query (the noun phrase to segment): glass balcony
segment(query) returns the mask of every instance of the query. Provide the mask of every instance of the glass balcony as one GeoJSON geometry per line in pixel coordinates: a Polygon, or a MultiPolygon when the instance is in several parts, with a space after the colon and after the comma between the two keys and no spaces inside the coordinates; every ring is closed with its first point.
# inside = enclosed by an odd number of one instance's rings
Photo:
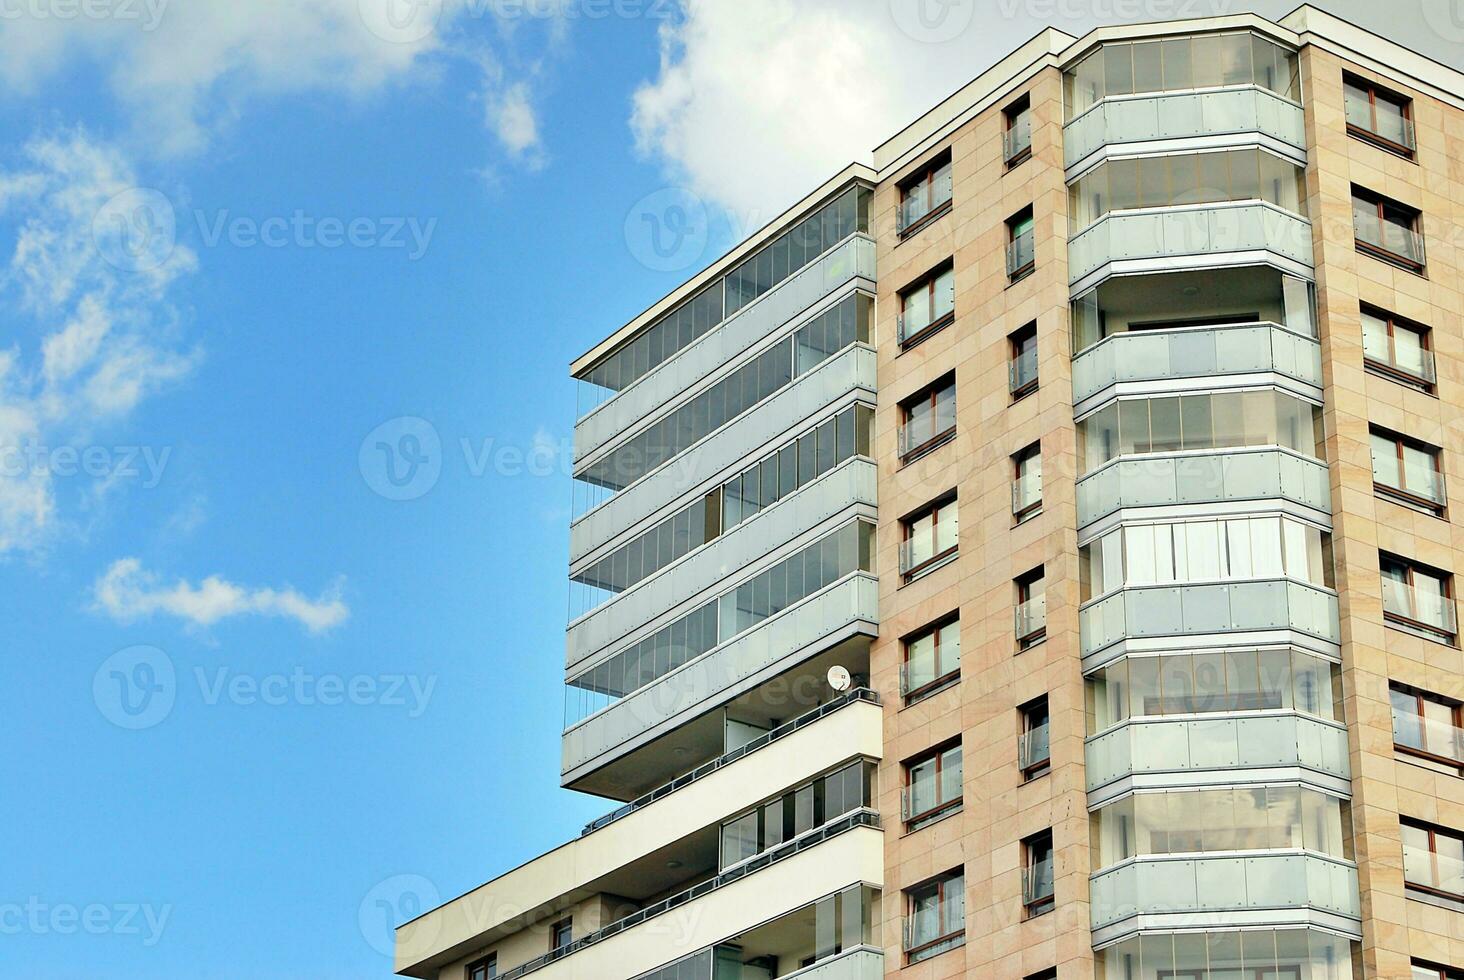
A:
{"type": "Polygon", "coordinates": [[[1031,118],[1030,111],[1024,111],[1011,120],[1011,125],[1003,131],[1003,141],[1004,159],[1009,165],[1030,153],[1031,143],[1031,118]]]}
{"type": "Polygon", "coordinates": [[[871,574],[855,573],[715,647],[710,651],[566,730],[562,745],[562,772],[569,783],[628,751],[634,739],[681,716],[708,712],[729,700],[739,684],[784,661],[794,662],[798,655],[810,656],[840,634],[874,635],[878,622],[878,582],[871,574]]]}
{"type": "Polygon", "coordinates": [[[1406,489],[1376,480],[1376,473],[1375,480],[1378,489],[1386,491],[1394,491],[1405,496],[1420,498],[1441,508],[1447,504],[1447,498],[1443,474],[1436,470],[1423,470],[1415,468],[1407,473],[1409,484],[1406,489]]]}
{"type": "Polygon", "coordinates": [[[955,556],[957,545],[957,533],[954,525],[947,525],[951,530],[920,534],[900,542],[899,551],[899,569],[902,576],[921,574],[939,567],[955,556]]]}
{"type": "Polygon", "coordinates": [[[1032,346],[1011,359],[1009,367],[1009,392],[1013,394],[1026,390],[1038,380],[1038,364],[1036,347],[1032,346]]]}
{"type": "Polygon", "coordinates": [[[1330,516],[1331,504],[1328,469],[1325,464],[1282,448],[1260,448],[1220,452],[1180,453],[1114,460],[1079,480],[1077,487],[1078,525],[1086,525],[1125,508],[1269,499],[1288,499],[1330,516]]]}
{"type": "MultiPolygon", "coordinates": [[[[583,414],[574,427],[575,459],[584,457],[685,392],[846,285],[857,280],[875,281],[875,243],[863,234],[855,234],[762,296],[757,302],[741,310],[602,403],[583,414]]],[[[609,389],[587,386],[604,393],[609,389]]]]}
{"type": "Polygon", "coordinates": [[[1044,723],[1019,734],[1018,748],[1019,766],[1025,773],[1050,763],[1050,723],[1044,723]]]}
{"type": "Polygon", "coordinates": [[[902,460],[907,460],[937,445],[955,433],[956,425],[956,405],[954,397],[937,399],[934,410],[910,419],[900,425],[897,431],[898,452],[902,460]]]}
{"type": "Polygon", "coordinates": [[[1341,724],[1290,712],[1272,712],[1200,718],[1158,718],[1130,720],[1088,739],[1085,747],[1087,788],[1090,794],[1122,778],[1193,773],[1215,773],[1222,776],[1225,769],[1296,767],[1342,779],[1351,778],[1346,728],[1341,724]]]}
{"type": "Polygon", "coordinates": [[[1047,617],[1045,594],[1036,596],[1017,604],[1014,614],[1015,632],[1019,647],[1029,645],[1045,634],[1047,617]]]}
{"type": "Polygon", "coordinates": [[[1085,657],[1123,640],[1233,632],[1295,630],[1335,644],[1340,642],[1337,597],[1333,592],[1292,580],[1265,580],[1228,583],[1126,588],[1090,603],[1079,610],[1081,652],[1085,657]]]}
{"type": "Polygon", "coordinates": [[[1276,853],[1245,857],[1225,857],[1141,859],[1093,875],[1090,881],[1091,921],[1095,931],[1138,916],[1148,917],[1255,910],[1294,910],[1293,921],[1305,921],[1305,910],[1314,909],[1353,919],[1361,918],[1356,866],[1312,854],[1276,853]]]}
{"type": "Polygon", "coordinates": [[[1262,88],[1239,88],[1223,91],[1154,93],[1135,96],[1111,96],[1068,124],[1064,130],[1065,167],[1071,167],[1106,145],[1246,133],[1268,135],[1304,153],[1306,146],[1302,107],[1289,99],[1262,88]]]}
{"type": "Polygon", "coordinates": [[[1382,581],[1382,597],[1385,616],[1420,626],[1452,637],[1457,634],[1456,610],[1453,597],[1434,590],[1423,590],[1392,577],[1384,575],[1382,581]]]}
{"type": "Polygon", "coordinates": [[[1053,859],[1049,857],[1022,868],[1022,887],[1023,903],[1030,913],[1039,912],[1051,907],[1054,899],[1055,880],[1053,859]]]}
{"type": "Polygon", "coordinates": [[[1464,765],[1464,731],[1448,722],[1415,714],[1402,714],[1395,708],[1393,712],[1394,745],[1464,765]]]}
{"type": "Polygon", "coordinates": [[[1042,502],[1042,475],[1040,469],[1026,471],[1014,481],[1012,487],[1012,514],[1017,515],[1025,515],[1042,502]]]}
{"type": "Polygon", "coordinates": [[[1074,404],[1079,404],[1116,384],[1268,372],[1280,374],[1320,390],[1322,382],[1319,342],[1271,322],[1134,331],[1113,334],[1085,350],[1073,360],[1074,404]]]}
{"type": "Polygon", "coordinates": [[[934,777],[921,783],[904,786],[901,791],[901,811],[902,821],[910,825],[912,830],[934,818],[958,807],[963,799],[962,778],[962,766],[956,765],[942,770],[939,777],[934,777]]]}
{"type": "Polygon", "coordinates": [[[1309,269],[1313,266],[1311,225],[1308,219],[1266,203],[1245,201],[1109,213],[1069,240],[1069,279],[1074,285],[1110,265],[1115,273],[1151,268],[1152,260],[1194,257],[1197,265],[1210,262],[1217,253],[1267,253],[1309,269]]]}
{"type": "Polygon", "coordinates": [[[1030,229],[1015,237],[1006,246],[1006,266],[1008,277],[1014,280],[1024,275],[1034,267],[1035,261],[1034,234],[1030,229]]]}
{"type": "Polygon", "coordinates": [[[902,698],[929,687],[945,678],[957,676],[960,668],[960,655],[959,646],[951,649],[931,647],[922,655],[914,656],[900,665],[900,684],[902,698]]]}
{"type": "Polygon", "coordinates": [[[1360,248],[1385,260],[1412,269],[1422,269],[1425,265],[1424,241],[1422,233],[1415,229],[1393,222],[1374,222],[1355,226],[1356,240],[1360,248]]]}

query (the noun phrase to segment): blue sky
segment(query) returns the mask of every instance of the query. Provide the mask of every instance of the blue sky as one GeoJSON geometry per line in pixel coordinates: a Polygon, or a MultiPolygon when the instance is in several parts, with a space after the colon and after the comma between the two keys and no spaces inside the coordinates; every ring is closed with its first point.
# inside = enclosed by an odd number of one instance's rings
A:
{"type": "MultiPolygon", "coordinates": [[[[1008,2],[982,22],[959,0],[919,20],[910,0],[710,3],[663,0],[421,0],[383,21],[387,0],[95,0],[85,15],[67,0],[15,0],[0,24],[0,596],[7,684],[0,691],[5,855],[0,864],[0,976],[386,977],[387,921],[451,897],[565,839],[611,804],[562,792],[557,785],[570,483],[565,469],[576,400],[566,363],[841,165],[1049,22],[1079,34],[1097,19],[1062,3],[1008,2]],[[647,229],[684,214],[693,236],[670,256],[658,253],[647,229]]],[[[1437,58],[1458,61],[1464,28],[1426,1],[1395,15],[1437,58]]],[[[1240,10],[1240,4],[1145,1],[1137,17],[1240,10]]]]}

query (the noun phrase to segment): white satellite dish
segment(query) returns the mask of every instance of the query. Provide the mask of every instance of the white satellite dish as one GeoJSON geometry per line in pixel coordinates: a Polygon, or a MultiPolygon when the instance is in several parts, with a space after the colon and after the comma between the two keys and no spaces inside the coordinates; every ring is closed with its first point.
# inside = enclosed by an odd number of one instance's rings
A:
{"type": "Polygon", "coordinates": [[[840,665],[833,665],[827,672],[827,682],[835,691],[842,692],[848,689],[851,683],[851,676],[848,670],[840,665]]]}

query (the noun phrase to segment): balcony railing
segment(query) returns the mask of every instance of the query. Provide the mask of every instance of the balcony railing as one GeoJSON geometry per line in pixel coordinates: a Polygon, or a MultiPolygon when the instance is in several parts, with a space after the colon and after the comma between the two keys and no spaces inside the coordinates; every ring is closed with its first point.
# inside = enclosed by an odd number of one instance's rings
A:
{"type": "Polygon", "coordinates": [[[899,426],[897,437],[899,457],[903,460],[908,461],[941,444],[956,432],[956,409],[954,397],[937,402],[933,412],[908,421],[899,426]]]}
{"type": "Polygon", "coordinates": [[[1042,480],[1040,472],[1028,472],[1014,480],[1012,487],[1012,511],[1014,516],[1024,517],[1042,505],[1042,480]]]}
{"type": "Polygon", "coordinates": [[[697,884],[688,889],[624,917],[550,952],[499,975],[499,980],[515,980],[583,949],[737,881],[756,871],[802,852],[833,837],[858,827],[878,828],[880,824],[878,813],[872,810],[860,809],[834,822],[789,841],[719,875],[697,884]]]}
{"type": "Polygon", "coordinates": [[[877,693],[871,689],[862,687],[845,692],[832,700],[718,757],[593,821],[583,828],[581,836],[589,834],[636,812],[688,785],[714,773],[749,754],[807,727],[848,705],[857,702],[880,705],[881,701],[877,693]]]}
{"type": "Polygon", "coordinates": [[[924,783],[908,785],[901,789],[901,815],[904,822],[912,825],[911,830],[961,806],[963,797],[962,766],[953,766],[942,769],[939,777],[924,783]]]}
{"type": "Polygon", "coordinates": [[[1447,500],[1443,476],[1441,472],[1429,470],[1422,474],[1408,472],[1409,486],[1405,488],[1382,482],[1375,481],[1376,488],[1383,492],[1405,498],[1411,498],[1437,509],[1444,508],[1447,500]]]}
{"type": "Polygon", "coordinates": [[[1050,723],[1044,723],[1022,732],[1019,737],[1019,766],[1024,773],[1029,775],[1047,767],[1050,762],[1050,723]]]}
{"type": "Polygon", "coordinates": [[[1022,867],[1022,887],[1023,903],[1028,915],[1034,915],[1049,910],[1054,902],[1055,889],[1053,859],[1049,857],[1022,867]]]}
{"type": "Polygon", "coordinates": [[[930,317],[918,317],[902,312],[897,315],[896,323],[898,343],[906,345],[936,331],[954,321],[954,310],[936,311],[930,317]]]}
{"type": "Polygon", "coordinates": [[[1453,597],[1432,592],[1426,592],[1404,582],[1385,577],[1383,581],[1382,595],[1385,617],[1408,625],[1417,627],[1453,638],[1457,633],[1456,612],[1453,597]]]}
{"type": "Polygon", "coordinates": [[[1012,358],[1009,365],[1009,391],[1014,396],[1024,394],[1036,387],[1038,379],[1038,369],[1037,350],[1034,346],[1023,351],[1012,358]]]}
{"type": "Polygon", "coordinates": [[[953,654],[948,654],[938,658],[934,652],[908,660],[900,665],[900,676],[901,696],[906,698],[931,688],[940,683],[958,676],[960,666],[959,649],[953,654]]]}
{"type": "Polygon", "coordinates": [[[1422,234],[1418,230],[1383,221],[1379,238],[1366,237],[1363,229],[1356,229],[1356,243],[1361,250],[1383,260],[1414,271],[1421,270],[1425,265],[1424,243],[1422,234]]]}
{"type": "Polygon", "coordinates": [[[1024,112],[1012,120],[1012,124],[1004,130],[1003,137],[1004,158],[1008,166],[1012,166],[1029,156],[1031,147],[1031,119],[1029,113],[1024,112]]]}
{"type": "Polygon", "coordinates": [[[1412,119],[1406,115],[1398,118],[1400,125],[1395,138],[1369,126],[1353,122],[1349,119],[1347,126],[1348,132],[1362,139],[1410,157],[1416,150],[1415,127],[1412,119]]]}
{"type": "Polygon", "coordinates": [[[905,918],[902,928],[902,948],[912,962],[931,957],[964,944],[965,938],[965,924],[964,903],[946,902],[930,913],[905,918]]]}
{"type": "Polygon", "coordinates": [[[1393,717],[1394,742],[1396,747],[1409,751],[1464,765],[1464,731],[1451,724],[1432,718],[1416,715],[1401,715],[1395,711],[1393,717]]]}
{"type": "Polygon", "coordinates": [[[928,533],[901,541],[899,551],[899,567],[901,575],[910,576],[936,567],[955,555],[957,550],[957,540],[954,531],[947,534],[928,533]]]}
{"type": "Polygon", "coordinates": [[[1046,604],[1044,595],[1036,596],[1018,604],[1015,609],[1015,630],[1018,646],[1024,648],[1031,645],[1046,635],[1046,604]]]}
{"type": "Polygon", "coordinates": [[[1404,845],[1404,880],[1407,887],[1458,901],[1464,901],[1464,861],[1453,855],[1410,847],[1404,845]]]}
{"type": "Polygon", "coordinates": [[[1031,272],[1035,265],[1035,249],[1033,231],[1028,230],[1010,241],[1006,248],[1006,266],[1008,277],[1013,281],[1031,272]]]}
{"type": "Polygon", "coordinates": [[[934,195],[917,194],[904,196],[897,210],[897,233],[903,235],[919,225],[950,209],[953,197],[948,194],[937,199],[934,195]]]}
{"type": "Polygon", "coordinates": [[[1397,376],[1410,383],[1431,387],[1437,381],[1435,358],[1432,350],[1424,347],[1415,347],[1414,351],[1419,359],[1417,365],[1406,365],[1393,360],[1377,358],[1365,355],[1365,365],[1374,370],[1392,376],[1397,376]]]}

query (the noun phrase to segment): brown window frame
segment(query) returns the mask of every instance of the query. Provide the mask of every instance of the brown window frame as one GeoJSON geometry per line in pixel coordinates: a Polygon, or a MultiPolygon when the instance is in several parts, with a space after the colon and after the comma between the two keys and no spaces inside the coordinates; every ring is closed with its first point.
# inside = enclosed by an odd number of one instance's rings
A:
{"type": "Polygon", "coordinates": [[[465,970],[466,980],[493,980],[497,975],[497,955],[494,951],[488,955],[468,964],[465,970]]]}
{"type": "MultiPolygon", "coordinates": [[[[954,257],[942,262],[898,292],[897,296],[899,303],[898,317],[903,321],[909,297],[922,289],[926,290],[933,312],[935,301],[935,285],[940,276],[949,270],[953,270],[954,257]]],[[[903,338],[898,338],[901,351],[911,348],[955,322],[955,306],[953,301],[951,310],[935,318],[915,333],[903,338]]]]}
{"type": "MultiPolygon", "coordinates": [[[[1408,205],[1354,184],[1351,193],[1352,200],[1371,204],[1376,208],[1380,226],[1390,223],[1386,217],[1389,209],[1409,217],[1408,229],[1422,239],[1422,212],[1408,205]]],[[[1426,268],[1426,252],[1424,260],[1416,260],[1389,250],[1381,245],[1368,242],[1357,236],[1357,230],[1354,224],[1355,250],[1406,271],[1422,275],[1426,268]]]]}
{"type": "MultiPolygon", "coordinates": [[[[1034,860],[1035,849],[1039,843],[1045,840],[1049,857],[1055,863],[1055,841],[1053,831],[1049,828],[1024,838],[1021,842],[1022,866],[1024,870],[1035,868],[1040,861],[1034,860]]],[[[1055,872],[1054,874],[1054,887],[1051,894],[1031,902],[1026,901],[1026,895],[1022,895],[1023,905],[1023,920],[1031,919],[1055,910],[1055,872]]]]}
{"type": "MultiPolygon", "coordinates": [[[[903,214],[905,202],[911,190],[923,185],[929,193],[933,187],[935,174],[945,166],[952,163],[952,153],[950,149],[946,149],[932,158],[915,174],[898,184],[899,198],[897,217],[903,214]]],[[[907,226],[897,227],[897,236],[903,241],[950,212],[953,208],[954,190],[954,182],[952,182],[952,196],[944,202],[932,208],[924,215],[907,226]]]]}
{"type": "MultiPolygon", "coordinates": [[[[1443,486],[1442,449],[1378,425],[1369,425],[1369,447],[1371,451],[1371,437],[1377,436],[1393,442],[1395,450],[1400,479],[1406,481],[1406,471],[1403,452],[1405,446],[1423,452],[1432,458],[1433,470],[1443,486]]],[[[1396,487],[1378,482],[1375,476],[1374,481],[1375,493],[1384,497],[1397,499],[1428,511],[1442,517],[1446,510],[1446,502],[1441,502],[1413,493],[1406,487],[1396,487]]]]}
{"type": "Polygon", "coordinates": [[[1412,99],[1367,79],[1349,72],[1344,72],[1344,121],[1346,117],[1345,109],[1346,95],[1345,86],[1349,84],[1368,93],[1371,120],[1374,128],[1370,130],[1346,121],[1346,130],[1350,136],[1410,160],[1415,158],[1416,146],[1398,143],[1383,136],[1377,131],[1377,104],[1380,93],[1384,100],[1398,105],[1405,121],[1412,127],[1413,123],[1412,99]]]}
{"type": "Polygon", "coordinates": [[[1021,734],[1025,735],[1039,726],[1031,725],[1031,712],[1040,705],[1046,717],[1046,723],[1049,729],[1048,755],[1043,759],[1019,768],[1024,782],[1029,782],[1047,774],[1051,771],[1051,716],[1049,696],[1045,693],[1019,706],[1017,710],[1021,726],[1021,734]]]}
{"type": "MultiPolygon", "coordinates": [[[[898,403],[899,421],[902,428],[910,423],[910,408],[928,400],[933,420],[940,394],[949,389],[953,402],[956,396],[955,390],[956,384],[953,371],[898,403]]],[[[934,434],[923,442],[906,450],[899,458],[902,465],[907,465],[934,451],[953,439],[957,431],[957,422],[953,413],[951,425],[946,429],[934,434]]]]}
{"type": "MultiPolygon", "coordinates": [[[[964,867],[950,870],[912,886],[904,890],[905,920],[910,922],[914,917],[917,894],[933,885],[936,887],[937,906],[944,911],[947,901],[945,894],[946,886],[959,876],[963,891],[965,887],[964,867]]],[[[967,931],[963,920],[961,928],[905,950],[907,964],[925,961],[922,959],[911,959],[921,952],[964,936],[967,931]]]]}
{"type": "MultiPolygon", "coordinates": [[[[960,621],[959,609],[948,614],[902,637],[900,641],[902,660],[902,664],[908,664],[911,645],[928,636],[934,636],[935,661],[939,662],[940,634],[944,628],[960,621]]],[[[932,694],[959,680],[961,673],[959,663],[955,668],[903,694],[904,702],[907,706],[932,694]]]]}
{"type": "MultiPolygon", "coordinates": [[[[1022,353],[1022,345],[1026,340],[1031,339],[1034,360],[1038,350],[1038,334],[1036,321],[1030,321],[1007,336],[1009,365],[1014,369],[1022,353]]],[[[1009,383],[1010,400],[1014,403],[1037,391],[1040,385],[1040,371],[1034,371],[1033,377],[1015,388],[1009,383]]]]}
{"type": "Polygon", "coordinates": [[[1025,264],[1015,269],[1008,268],[1007,272],[1009,283],[1013,284],[1030,275],[1035,269],[1035,211],[1033,205],[1028,205],[1012,215],[1005,221],[1008,247],[1014,244],[1020,236],[1016,232],[1016,228],[1023,223],[1030,220],[1033,224],[1031,232],[1034,236],[1034,247],[1033,258],[1025,264]]]}
{"type": "Polygon", "coordinates": [[[1006,169],[1011,170],[1032,157],[1030,134],[1032,103],[1030,93],[1027,93],[1009,103],[1003,110],[1004,141],[1003,146],[1003,155],[1006,169]],[[1017,121],[1024,112],[1028,117],[1029,136],[1027,145],[1011,156],[1007,156],[1005,139],[1015,127],[1017,121]]]}
{"type": "MultiPolygon", "coordinates": [[[[1390,695],[1394,692],[1413,698],[1418,705],[1416,716],[1421,720],[1426,719],[1422,706],[1426,701],[1448,708],[1451,712],[1452,724],[1456,731],[1464,732],[1464,705],[1441,696],[1411,686],[1398,683],[1390,683],[1389,687],[1390,695]]],[[[1426,759],[1430,761],[1452,767],[1464,774],[1464,762],[1411,746],[1397,742],[1395,731],[1394,750],[1400,753],[1426,759]]],[[[1392,706],[1390,696],[1390,711],[1392,706]]]]}
{"type": "Polygon", "coordinates": [[[1416,959],[1410,959],[1410,970],[1422,969],[1433,973],[1438,980],[1464,980],[1464,972],[1455,968],[1441,965],[1431,961],[1416,959]]]}
{"type": "MultiPolygon", "coordinates": [[[[901,765],[904,789],[908,792],[912,786],[911,776],[913,768],[932,759],[936,762],[935,779],[938,787],[944,767],[944,756],[953,748],[960,747],[963,741],[957,736],[907,759],[901,765]]],[[[962,756],[962,790],[960,795],[921,812],[903,815],[903,823],[907,832],[913,832],[930,824],[935,818],[962,808],[964,803],[964,750],[962,756]]]]}
{"type": "MultiPolygon", "coordinates": [[[[931,527],[932,543],[935,538],[939,520],[939,512],[948,505],[959,504],[956,491],[952,491],[900,519],[902,543],[912,540],[913,524],[929,514],[932,518],[931,527]]],[[[903,577],[906,582],[912,581],[924,571],[954,555],[959,553],[959,536],[956,543],[944,551],[934,554],[929,558],[905,571],[903,577]]]]}
{"type": "MultiPolygon", "coordinates": [[[[1442,597],[1449,604],[1455,603],[1454,578],[1453,573],[1389,552],[1379,552],[1380,576],[1384,563],[1402,566],[1407,571],[1406,582],[1411,591],[1415,589],[1414,582],[1415,573],[1422,572],[1430,577],[1437,577],[1442,583],[1442,597]]],[[[1451,646],[1457,644],[1457,632],[1449,633],[1436,626],[1389,610],[1384,605],[1383,612],[1384,621],[1398,623],[1427,633],[1451,646]]]]}
{"type": "MultiPolygon", "coordinates": [[[[1435,880],[1439,879],[1438,870],[1438,854],[1436,840],[1440,834],[1456,840],[1464,841],[1464,834],[1420,820],[1405,818],[1400,818],[1400,824],[1427,832],[1429,852],[1435,880]]],[[[1404,876],[1405,892],[1410,889],[1458,901],[1464,901],[1464,895],[1451,892],[1430,885],[1409,880],[1406,876],[1406,860],[1404,876]]]]}
{"type": "Polygon", "coordinates": [[[1386,322],[1389,352],[1393,359],[1392,363],[1380,362],[1370,358],[1364,353],[1364,367],[1368,371],[1433,394],[1434,383],[1421,376],[1413,374],[1397,366],[1396,351],[1396,332],[1400,329],[1420,335],[1420,348],[1433,354],[1432,341],[1432,328],[1417,322],[1365,303],[1359,303],[1359,312],[1386,322]]]}
{"type": "MultiPolygon", "coordinates": [[[[1013,483],[1014,487],[1021,483],[1023,465],[1033,459],[1041,460],[1041,442],[1039,440],[1014,453],[1011,457],[1013,468],[1013,483]]],[[[1020,523],[1042,511],[1043,505],[1043,495],[1040,491],[1036,500],[1019,509],[1015,508],[1015,492],[1013,496],[1013,514],[1014,524],[1020,523]]]]}
{"type": "Polygon", "coordinates": [[[566,949],[573,944],[573,916],[558,920],[551,924],[549,933],[550,939],[550,953],[558,953],[566,949]],[[561,944],[558,940],[562,929],[565,935],[565,942],[561,944]]]}
{"type": "MultiPolygon", "coordinates": [[[[1039,565],[1014,579],[1018,606],[1032,599],[1031,588],[1036,582],[1043,582],[1045,588],[1045,565],[1039,565]]],[[[1045,641],[1047,634],[1045,618],[1043,626],[1024,636],[1016,636],[1016,643],[1018,652],[1024,652],[1045,641]]]]}

